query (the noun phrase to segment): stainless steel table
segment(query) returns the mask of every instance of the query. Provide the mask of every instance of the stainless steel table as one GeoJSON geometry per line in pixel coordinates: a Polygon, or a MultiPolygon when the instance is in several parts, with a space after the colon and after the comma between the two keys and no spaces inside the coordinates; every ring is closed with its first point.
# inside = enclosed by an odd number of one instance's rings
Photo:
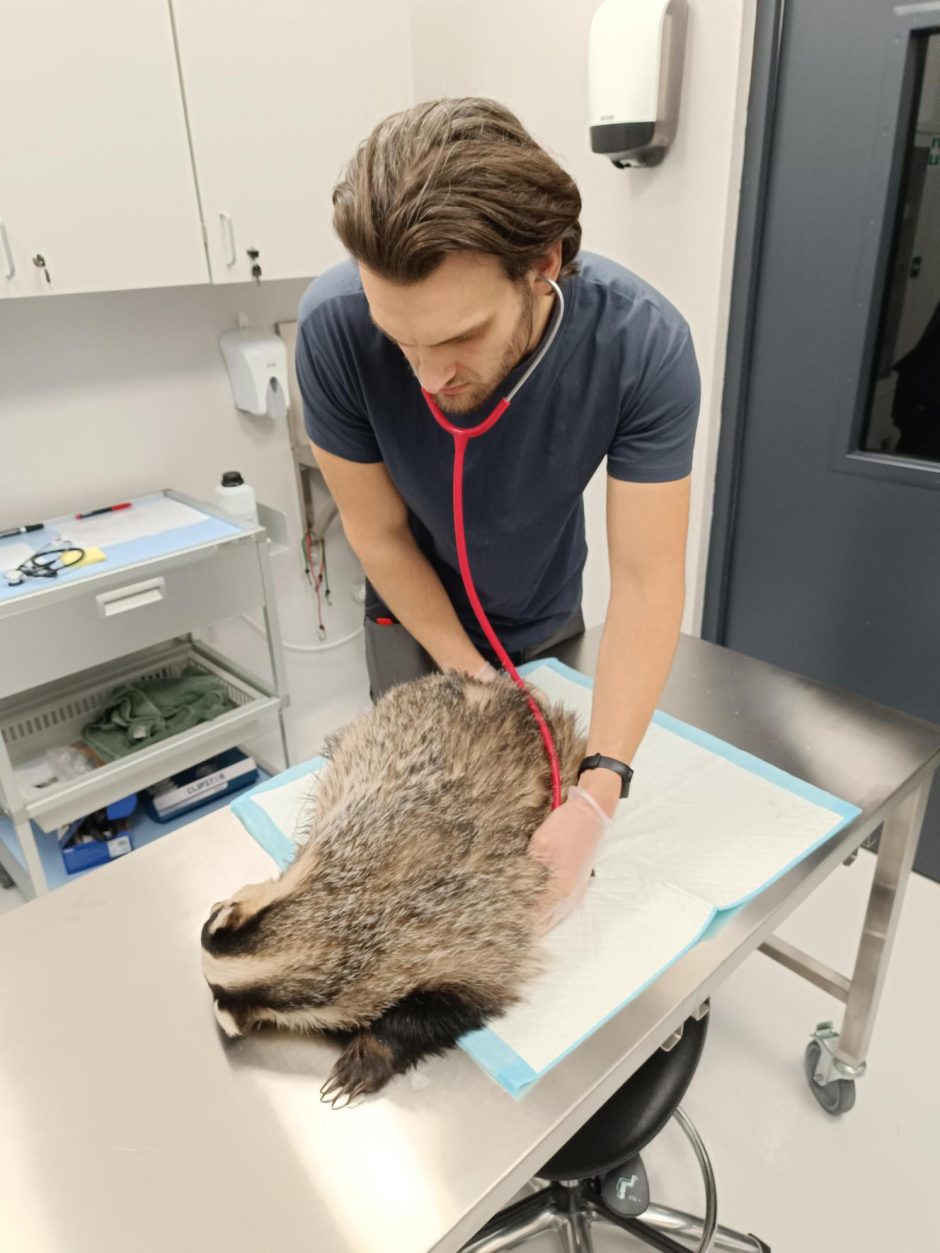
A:
{"type": "MultiPolygon", "coordinates": [[[[710,934],[517,1102],[458,1051],[432,1061],[359,1107],[335,1112],[320,1103],[318,1090],[335,1056],[331,1046],[312,1039],[271,1034],[228,1044],[220,1038],[200,971],[198,933],[210,904],[246,881],[270,875],[271,862],[226,811],[220,811],[0,921],[0,1247],[7,1253],[259,1253],[448,1253],[459,1248],[640,1065],[820,882],[884,822],[876,874],[855,972],[850,982],[782,945],[774,953],[848,1002],[838,1056],[852,1067],[864,1059],[931,777],[940,760],[940,728],[695,639],[683,637],[661,707],[863,808],[862,816],[710,934]]],[[[591,672],[600,636],[594,631],[562,656],[591,672]]],[[[795,1050],[805,1025],[794,1023],[795,1050]]]]}

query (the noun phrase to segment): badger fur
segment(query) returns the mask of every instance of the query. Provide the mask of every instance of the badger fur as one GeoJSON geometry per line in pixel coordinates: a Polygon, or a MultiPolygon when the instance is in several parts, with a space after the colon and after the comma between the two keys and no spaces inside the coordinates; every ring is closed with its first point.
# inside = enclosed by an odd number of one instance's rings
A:
{"type": "MultiPolygon", "coordinates": [[[[373,1092],[429,1054],[439,1053],[520,998],[522,985],[540,969],[538,915],[552,889],[550,872],[526,851],[531,834],[551,810],[551,775],[542,737],[524,695],[505,676],[487,684],[451,673],[435,674],[391,689],[372,708],[326,742],[327,761],[312,792],[309,837],[290,866],[275,880],[244,887],[229,900],[214,906],[202,932],[203,970],[214,997],[216,1016],[226,1033],[236,1037],[263,1023],[323,1032],[345,1046],[322,1091],[335,1101],[373,1092]]],[[[585,744],[572,714],[536,694],[557,746],[563,786],[574,782],[585,744]]]]}

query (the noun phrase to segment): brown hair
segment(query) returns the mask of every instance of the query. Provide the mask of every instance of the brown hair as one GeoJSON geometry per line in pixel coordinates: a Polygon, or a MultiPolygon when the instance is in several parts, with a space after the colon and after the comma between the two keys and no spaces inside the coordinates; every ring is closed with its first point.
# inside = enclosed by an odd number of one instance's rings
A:
{"type": "Polygon", "coordinates": [[[575,181],[533,139],[512,112],[494,100],[468,97],[430,101],[388,117],[362,142],[333,193],[334,229],[351,255],[381,277],[406,285],[427,277],[449,253],[472,250],[498,257],[511,280],[519,279],[560,239],[562,246],[562,276],[576,273],[581,234],[579,215],[582,201],[575,181]]]}

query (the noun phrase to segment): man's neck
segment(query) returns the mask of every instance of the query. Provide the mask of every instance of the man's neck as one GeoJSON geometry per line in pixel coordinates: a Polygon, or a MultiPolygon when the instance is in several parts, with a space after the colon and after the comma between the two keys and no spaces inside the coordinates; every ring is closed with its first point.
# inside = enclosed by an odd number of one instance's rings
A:
{"type": "Polygon", "coordinates": [[[533,329],[524,355],[527,357],[538,348],[541,343],[549,323],[557,298],[553,289],[549,288],[548,293],[537,295],[533,312],[533,329]]]}

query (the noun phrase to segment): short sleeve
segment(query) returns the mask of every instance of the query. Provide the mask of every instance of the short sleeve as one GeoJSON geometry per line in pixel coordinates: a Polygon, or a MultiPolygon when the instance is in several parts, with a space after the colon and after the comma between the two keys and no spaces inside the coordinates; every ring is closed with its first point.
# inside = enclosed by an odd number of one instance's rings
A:
{"type": "Polygon", "coordinates": [[[691,336],[686,323],[667,328],[661,327],[654,337],[649,335],[646,366],[637,385],[626,398],[614,438],[608,452],[608,474],[619,480],[639,482],[666,482],[684,478],[691,472],[695,437],[700,401],[700,378],[691,336]]]}
{"type": "Polygon", "coordinates": [[[348,381],[342,355],[337,346],[335,329],[330,327],[325,318],[312,315],[300,321],[296,344],[295,366],[303,404],[304,426],[314,444],[328,452],[351,461],[369,463],[383,461],[372,425],[361,401],[348,381]]]}

